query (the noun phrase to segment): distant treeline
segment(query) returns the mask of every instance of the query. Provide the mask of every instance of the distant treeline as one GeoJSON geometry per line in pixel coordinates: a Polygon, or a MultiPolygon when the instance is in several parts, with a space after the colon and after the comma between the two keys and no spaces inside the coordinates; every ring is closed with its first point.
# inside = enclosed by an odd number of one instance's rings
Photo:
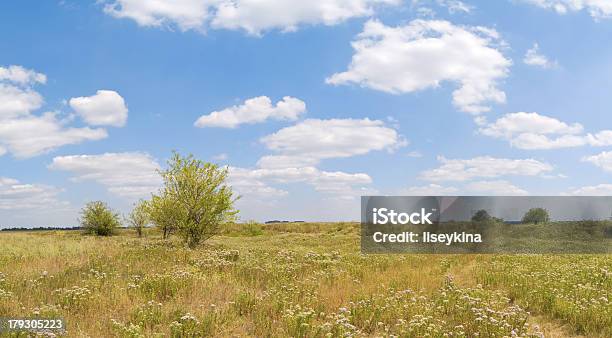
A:
{"type": "MultiPolygon", "coordinates": [[[[84,228],[79,226],[74,226],[72,227],[36,227],[32,228],[22,227],[2,228],[1,227],[0,232],[5,231],[9,231],[13,232],[18,231],[44,231],[65,230],[84,230],[84,228]]],[[[127,227],[119,227],[122,229],[127,229],[127,227]]]]}
{"type": "Polygon", "coordinates": [[[0,229],[0,231],[40,231],[61,230],[82,230],[82,228],[77,226],[78,227],[36,227],[32,228],[20,227],[4,228],[0,229]]]}
{"type": "MultiPolygon", "coordinates": [[[[0,228],[0,232],[5,231],[9,231],[13,232],[20,231],[44,231],[65,230],[84,230],[84,228],[79,226],[73,226],[71,227],[35,227],[31,228],[25,227],[0,228]]],[[[120,227],[120,229],[127,229],[128,227],[123,226],[125,227],[120,227]]]]}
{"type": "Polygon", "coordinates": [[[282,223],[304,223],[305,221],[300,220],[294,221],[290,221],[282,220],[284,221],[278,220],[273,220],[269,221],[266,221],[265,224],[282,223]]]}

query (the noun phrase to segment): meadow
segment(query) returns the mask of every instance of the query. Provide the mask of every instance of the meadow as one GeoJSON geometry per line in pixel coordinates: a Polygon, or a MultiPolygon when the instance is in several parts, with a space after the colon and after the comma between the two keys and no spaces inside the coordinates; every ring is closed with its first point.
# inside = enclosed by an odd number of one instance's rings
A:
{"type": "Polygon", "coordinates": [[[146,229],[144,238],[139,238],[129,229],[110,237],[87,236],[75,231],[0,232],[0,317],[62,317],[67,323],[66,337],[189,337],[212,336],[296,337],[561,337],[571,336],[612,337],[612,255],[362,255],[359,246],[359,223],[253,224],[228,225],[222,233],[195,249],[188,249],[176,238],[164,241],[154,229],[146,229]]]}

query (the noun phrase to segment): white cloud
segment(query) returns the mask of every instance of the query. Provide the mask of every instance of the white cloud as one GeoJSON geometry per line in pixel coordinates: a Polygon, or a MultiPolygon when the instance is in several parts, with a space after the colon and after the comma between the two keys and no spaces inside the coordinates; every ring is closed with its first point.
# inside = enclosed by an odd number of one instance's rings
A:
{"type": "Polygon", "coordinates": [[[520,149],[538,150],[545,149],[553,149],[582,146],[584,145],[601,146],[612,145],[612,131],[608,130],[604,130],[594,134],[583,134],[583,126],[578,123],[569,124],[554,118],[534,113],[519,112],[507,114],[500,118],[493,123],[483,125],[479,130],[481,134],[509,141],[511,145],[520,149]]]}
{"type": "Polygon", "coordinates": [[[105,4],[104,8],[104,12],[116,18],[128,18],[134,20],[138,25],[148,27],[170,27],[175,24],[180,30],[185,31],[190,30],[203,31],[205,23],[210,17],[209,7],[217,1],[211,0],[158,0],[154,1],[146,0],[117,0],[105,4]]]}
{"type": "Polygon", "coordinates": [[[470,195],[474,194],[483,195],[524,195],[529,194],[524,190],[519,188],[504,180],[492,180],[488,181],[477,181],[466,184],[463,189],[459,189],[453,186],[444,186],[432,183],[428,185],[411,187],[400,191],[400,194],[410,196],[443,196],[470,195]]]}
{"type": "Polygon", "coordinates": [[[341,198],[353,198],[368,190],[365,186],[370,184],[373,180],[367,174],[361,173],[352,174],[338,171],[334,172],[322,171],[314,167],[286,168],[263,168],[251,169],[234,167],[230,167],[230,174],[229,179],[231,184],[239,193],[247,195],[266,195],[271,198],[286,195],[286,191],[271,187],[270,184],[280,184],[303,183],[311,185],[315,190],[325,194],[329,194],[341,198]]]}
{"type": "Polygon", "coordinates": [[[557,66],[557,62],[549,60],[546,56],[540,53],[538,44],[534,43],[533,47],[528,50],[527,51],[523,59],[523,62],[528,65],[535,66],[543,68],[553,68],[557,66]]]}
{"type": "Polygon", "coordinates": [[[608,172],[612,172],[612,151],[605,151],[596,155],[588,156],[583,158],[582,161],[587,162],[589,162],[599,167],[608,172]]]}
{"type": "Polygon", "coordinates": [[[330,194],[344,198],[352,198],[357,197],[363,194],[370,193],[372,189],[364,186],[372,183],[372,180],[369,175],[362,173],[358,173],[354,174],[337,171],[333,172],[319,171],[317,176],[310,180],[310,183],[314,186],[315,190],[326,194],[330,194]]]}
{"type": "Polygon", "coordinates": [[[457,0],[437,0],[437,3],[442,6],[447,8],[450,13],[453,14],[462,12],[465,13],[469,13],[472,11],[473,7],[461,1],[457,0]]]}
{"type": "Polygon", "coordinates": [[[381,5],[398,5],[400,0],[323,0],[301,1],[270,0],[115,0],[105,2],[104,11],[115,18],[128,18],[133,20],[141,26],[152,27],[177,27],[182,31],[192,30],[202,32],[206,31],[208,27],[219,29],[241,30],[253,35],[260,35],[262,32],[277,29],[284,31],[292,31],[303,25],[314,25],[319,24],[334,25],[351,18],[369,16],[373,14],[376,6],[381,5]]]}
{"type": "Polygon", "coordinates": [[[603,130],[594,134],[588,134],[586,135],[586,139],[589,144],[593,146],[608,146],[612,145],[612,130],[603,130]]]}
{"type": "Polygon", "coordinates": [[[410,196],[441,196],[452,195],[457,194],[459,190],[454,187],[446,187],[436,184],[430,184],[423,186],[417,186],[411,187],[401,190],[400,194],[410,196]]]}
{"type": "MultiPolygon", "coordinates": [[[[261,181],[252,178],[247,175],[243,175],[239,173],[230,174],[228,181],[232,187],[241,197],[252,198],[276,199],[288,195],[287,191],[273,187],[261,181]]],[[[233,168],[232,172],[234,172],[238,169],[233,168]]]]}
{"type": "Polygon", "coordinates": [[[375,5],[386,4],[391,5],[400,3],[400,0],[325,0],[297,1],[289,2],[285,0],[240,0],[236,1],[222,1],[217,7],[217,11],[212,23],[213,28],[241,29],[251,34],[259,34],[263,31],[274,29],[280,29],[284,31],[295,31],[299,25],[310,24],[322,24],[330,26],[337,24],[351,18],[373,15],[375,5]]]}
{"type": "Polygon", "coordinates": [[[446,8],[450,14],[465,13],[471,13],[473,7],[469,5],[464,2],[457,0],[412,0],[412,7],[416,6],[416,11],[420,14],[424,16],[435,16],[435,12],[431,8],[425,7],[429,4],[434,4],[440,7],[446,8]]]}
{"type": "Polygon", "coordinates": [[[577,134],[583,131],[583,126],[577,123],[569,125],[556,119],[535,113],[518,112],[508,114],[500,118],[494,123],[480,129],[483,134],[495,137],[511,137],[518,134],[526,133],[549,134],[577,134]]]}
{"type": "Polygon", "coordinates": [[[511,140],[511,145],[517,148],[522,149],[538,150],[541,149],[554,149],[581,146],[586,143],[584,137],[573,135],[563,135],[556,138],[550,138],[541,134],[523,133],[511,140]]]}
{"type": "Polygon", "coordinates": [[[57,195],[61,192],[61,190],[51,186],[39,184],[29,184],[21,183],[15,179],[4,177],[0,177],[0,210],[16,211],[17,210],[43,210],[67,207],[69,203],[59,200],[57,195]]]}
{"type": "Polygon", "coordinates": [[[33,111],[41,107],[43,103],[43,99],[41,95],[35,91],[29,88],[23,88],[8,84],[4,84],[0,81],[0,120],[4,119],[15,118],[21,116],[27,116],[33,111]]]}
{"type": "Polygon", "coordinates": [[[23,66],[12,65],[6,68],[0,66],[0,81],[5,81],[14,83],[22,85],[32,85],[37,83],[44,84],[47,80],[45,75],[29,69],[24,68],[23,66]]]}
{"type": "Polygon", "coordinates": [[[280,154],[262,158],[258,164],[262,167],[279,167],[313,165],[323,159],[332,158],[342,158],[365,154],[371,151],[380,150],[392,151],[406,144],[406,140],[393,129],[385,126],[383,121],[367,119],[331,119],[327,120],[309,119],[301,122],[293,126],[284,128],[273,134],[264,137],[260,140],[269,149],[280,154]]]}
{"type": "Polygon", "coordinates": [[[414,10],[418,17],[421,18],[434,18],[436,15],[436,11],[435,11],[431,8],[423,6],[419,7],[418,7],[414,10]]]}
{"type": "Polygon", "coordinates": [[[306,110],[306,106],[304,102],[296,98],[286,96],[280,101],[273,105],[271,100],[266,96],[260,96],[254,98],[248,99],[241,105],[234,106],[202,116],[193,124],[199,128],[210,127],[235,128],[241,124],[248,124],[261,123],[268,119],[296,121],[306,110]]]}
{"type": "Polygon", "coordinates": [[[33,112],[41,107],[43,103],[43,97],[31,87],[35,84],[46,83],[45,75],[19,66],[11,66],[7,68],[0,67],[0,155],[10,152],[17,158],[26,158],[49,152],[64,145],[75,144],[90,140],[98,140],[108,137],[105,129],[94,129],[87,127],[68,127],[69,119],[63,119],[57,112],[47,112],[37,116],[33,112]]]}
{"type": "Polygon", "coordinates": [[[491,181],[482,181],[472,182],[467,185],[466,189],[474,193],[478,193],[484,195],[499,195],[503,196],[518,195],[526,195],[529,193],[527,191],[517,187],[509,182],[504,180],[493,180],[491,181]]]}
{"type": "Polygon", "coordinates": [[[352,44],[355,53],[347,71],[334,74],[325,81],[335,85],[354,83],[373,89],[395,94],[408,93],[440,86],[442,82],[450,82],[458,84],[459,88],[453,92],[453,102],[460,110],[475,114],[491,110],[487,103],[505,103],[505,93],[498,88],[498,82],[507,76],[511,63],[495,46],[503,44],[495,30],[483,27],[469,27],[457,26],[447,21],[431,20],[415,20],[405,26],[390,27],[372,19],[365,24],[363,31],[352,44]]]}
{"type": "Polygon", "coordinates": [[[600,184],[598,185],[581,187],[573,190],[568,193],[563,195],[586,196],[608,196],[612,195],[612,184],[600,184]]]}
{"type": "Polygon", "coordinates": [[[88,127],[78,128],[66,127],[64,121],[58,120],[55,113],[48,112],[40,116],[35,116],[31,115],[26,117],[4,120],[0,120],[0,144],[3,144],[15,156],[19,158],[27,158],[49,152],[62,146],[79,143],[89,140],[99,140],[107,137],[107,132],[103,129],[93,129],[88,127]]]}
{"type": "Polygon", "coordinates": [[[76,182],[89,181],[93,181],[103,185],[112,193],[125,198],[130,199],[146,198],[151,193],[156,191],[161,185],[161,178],[157,171],[160,167],[158,163],[149,155],[145,153],[135,152],[128,152],[124,153],[108,153],[97,155],[79,155],[55,157],[49,167],[51,169],[71,172],[74,176],[72,180],[76,182]]]}
{"type": "Polygon", "coordinates": [[[441,156],[437,159],[443,164],[438,168],[422,172],[420,178],[430,181],[465,181],[477,178],[492,178],[509,175],[524,176],[537,176],[552,171],[553,167],[549,164],[532,159],[516,159],[496,158],[488,156],[483,156],[470,159],[447,159],[441,156]]]}
{"type": "Polygon", "coordinates": [[[553,10],[560,14],[565,14],[569,12],[573,12],[585,10],[595,19],[604,19],[612,17],[612,1],[608,0],[521,0],[524,2],[529,3],[544,8],[553,10]]]}
{"type": "Polygon", "coordinates": [[[87,97],[78,97],[69,99],[69,104],[81,117],[86,122],[90,125],[99,126],[108,126],[123,127],[127,121],[128,111],[124,99],[117,92],[110,90],[98,90],[95,95],[87,97]]]}

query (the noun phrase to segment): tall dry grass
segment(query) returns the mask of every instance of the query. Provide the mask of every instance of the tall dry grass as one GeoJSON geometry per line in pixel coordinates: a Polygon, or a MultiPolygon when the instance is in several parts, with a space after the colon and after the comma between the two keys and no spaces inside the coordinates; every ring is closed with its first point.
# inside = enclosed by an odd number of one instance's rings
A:
{"type": "Polygon", "coordinates": [[[565,295],[552,292],[559,275],[552,272],[539,274],[533,279],[528,278],[533,271],[564,268],[568,260],[577,266],[596,263],[597,267],[611,271],[611,256],[586,256],[542,257],[537,260],[518,256],[422,255],[362,255],[359,250],[359,225],[352,223],[300,223],[229,225],[221,235],[195,250],[186,249],[178,240],[164,241],[150,228],[142,239],[127,230],[108,238],[91,237],[68,231],[0,233],[0,317],[23,316],[63,317],[68,325],[67,336],[111,337],[170,336],[273,336],[277,337],[354,336],[469,336],[539,336],[542,330],[534,327],[531,310],[541,318],[560,319],[569,327],[564,332],[603,337],[609,333],[605,316],[610,313],[610,274],[597,275],[603,282],[595,285],[589,272],[577,274],[567,271],[563,275],[574,283],[596,288],[598,296],[608,295],[607,300],[599,299],[597,310],[584,315],[559,315],[560,309],[535,302],[529,286],[547,297],[570,297],[571,289],[564,288],[565,295]]]}

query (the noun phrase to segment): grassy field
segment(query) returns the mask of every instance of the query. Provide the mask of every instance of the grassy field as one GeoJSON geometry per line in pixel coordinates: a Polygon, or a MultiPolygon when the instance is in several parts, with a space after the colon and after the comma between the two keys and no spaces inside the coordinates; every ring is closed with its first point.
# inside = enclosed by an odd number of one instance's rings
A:
{"type": "Polygon", "coordinates": [[[301,224],[234,225],[196,250],[185,249],[176,239],[165,242],[152,230],[140,239],[128,230],[109,238],[86,236],[74,231],[22,232],[0,232],[0,317],[25,316],[63,317],[68,325],[67,336],[112,337],[187,337],[210,336],[305,337],[382,336],[420,337],[585,336],[612,337],[612,255],[362,255],[359,250],[359,225],[351,223],[305,223],[301,224]]]}

